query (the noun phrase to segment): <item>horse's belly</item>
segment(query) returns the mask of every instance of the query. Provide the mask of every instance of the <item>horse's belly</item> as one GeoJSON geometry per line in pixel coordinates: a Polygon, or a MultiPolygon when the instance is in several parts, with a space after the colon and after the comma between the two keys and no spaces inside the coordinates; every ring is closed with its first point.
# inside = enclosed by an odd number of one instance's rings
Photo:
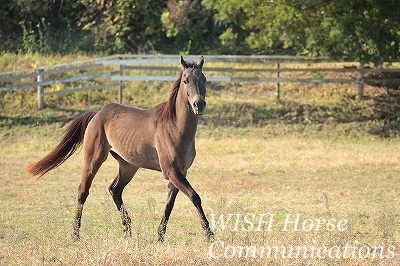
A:
{"type": "Polygon", "coordinates": [[[154,156],[150,157],[146,156],[144,157],[138,156],[134,156],[136,157],[132,157],[130,163],[139,167],[154,170],[161,171],[161,167],[160,166],[158,157],[154,157],[154,156]]]}
{"type": "Polygon", "coordinates": [[[152,148],[148,147],[134,147],[136,148],[126,149],[113,149],[116,153],[120,155],[123,159],[129,163],[138,167],[143,168],[160,171],[160,167],[159,160],[156,150],[152,148]]]}

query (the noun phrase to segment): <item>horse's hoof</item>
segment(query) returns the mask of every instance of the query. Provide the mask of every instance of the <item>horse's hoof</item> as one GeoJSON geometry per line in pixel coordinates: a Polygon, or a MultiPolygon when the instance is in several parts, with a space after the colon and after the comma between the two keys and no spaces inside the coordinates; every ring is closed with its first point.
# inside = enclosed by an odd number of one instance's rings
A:
{"type": "Polygon", "coordinates": [[[132,237],[132,233],[130,231],[128,232],[124,232],[124,238],[131,238],[132,237]]]}
{"type": "Polygon", "coordinates": [[[75,242],[80,240],[80,238],[79,233],[74,232],[71,237],[73,238],[71,239],[75,242]]]}
{"type": "Polygon", "coordinates": [[[160,234],[159,234],[157,242],[160,243],[164,243],[164,235],[160,234]]]}
{"type": "Polygon", "coordinates": [[[211,243],[212,242],[215,240],[215,237],[213,232],[211,231],[207,233],[207,241],[211,243]]]}

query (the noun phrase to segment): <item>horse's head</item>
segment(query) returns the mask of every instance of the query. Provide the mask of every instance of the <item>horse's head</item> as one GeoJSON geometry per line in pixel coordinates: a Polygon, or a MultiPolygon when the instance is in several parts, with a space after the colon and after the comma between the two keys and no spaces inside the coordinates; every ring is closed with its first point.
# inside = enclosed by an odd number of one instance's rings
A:
{"type": "Polygon", "coordinates": [[[181,87],[186,91],[188,98],[188,102],[192,111],[196,115],[202,115],[206,106],[205,98],[206,92],[206,78],[202,72],[202,67],[204,62],[204,58],[205,57],[201,56],[200,61],[196,63],[192,61],[190,62],[186,62],[181,55],[182,78],[181,76],[181,87]]]}

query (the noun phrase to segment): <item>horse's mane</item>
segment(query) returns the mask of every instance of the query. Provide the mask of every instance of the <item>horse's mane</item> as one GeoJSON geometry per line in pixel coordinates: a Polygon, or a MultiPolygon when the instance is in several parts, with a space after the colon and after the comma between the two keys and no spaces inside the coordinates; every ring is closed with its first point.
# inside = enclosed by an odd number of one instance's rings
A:
{"type": "MultiPolygon", "coordinates": [[[[175,81],[168,101],[160,104],[156,106],[157,112],[160,115],[161,119],[174,119],[176,116],[176,100],[180,86],[183,73],[184,69],[182,68],[179,76],[177,80],[175,81]]],[[[199,67],[197,63],[191,60],[187,61],[185,61],[188,68],[197,68],[199,67]]]]}

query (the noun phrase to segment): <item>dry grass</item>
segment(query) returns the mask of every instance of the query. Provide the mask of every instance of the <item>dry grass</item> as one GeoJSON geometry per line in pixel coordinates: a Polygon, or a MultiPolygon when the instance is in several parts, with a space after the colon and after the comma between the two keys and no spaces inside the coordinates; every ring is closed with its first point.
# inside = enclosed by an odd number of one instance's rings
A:
{"type": "MultiPolygon", "coordinates": [[[[157,172],[141,170],[124,191],[125,204],[133,219],[133,237],[127,239],[123,238],[120,216],[106,190],[117,172],[117,164],[109,157],[95,178],[83,215],[81,241],[73,242],[71,236],[81,164],[81,154],[75,155],[64,164],[36,182],[23,171],[28,163],[40,159],[56,145],[66,123],[87,109],[96,109],[105,103],[116,100],[116,91],[108,90],[48,98],[49,108],[37,111],[35,89],[4,94],[0,101],[0,265],[396,265],[400,264],[400,198],[399,177],[400,141],[397,128],[398,119],[384,121],[377,109],[376,98],[385,97],[386,90],[366,86],[365,99],[361,101],[357,99],[354,85],[337,85],[281,84],[282,102],[276,102],[274,84],[211,84],[207,96],[207,112],[201,120],[197,142],[198,155],[187,176],[202,198],[204,208],[209,220],[231,214],[252,215],[275,214],[271,230],[236,230],[234,219],[229,221],[225,229],[217,224],[215,246],[205,240],[195,209],[184,195],[179,194],[168,228],[164,245],[156,242],[157,228],[162,214],[167,181],[157,172]],[[382,246],[386,257],[394,248],[395,254],[388,259],[374,258],[333,258],[318,259],[309,248],[307,258],[283,259],[281,252],[277,257],[243,256],[237,258],[240,247],[247,248],[278,247],[337,248],[343,253],[347,244],[358,250],[382,246]],[[334,219],[348,221],[345,230],[282,230],[287,215],[294,217],[301,214],[301,220],[334,219]],[[209,253],[212,246],[213,255],[221,257],[213,260],[209,253]]],[[[166,99],[170,88],[165,84],[127,84],[124,93],[124,102],[149,108],[166,99]]],[[[11,70],[19,66],[47,65],[60,61],[33,57],[5,57],[1,64],[3,70],[11,70]]],[[[250,226],[243,219],[239,219],[238,228],[250,226]]]]}
{"type": "Polygon", "coordinates": [[[367,246],[383,246],[387,256],[387,248],[393,246],[396,253],[393,259],[373,259],[345,258],[335,259],[301,258],[293,259],[248,257],[211,259],[209,255],[211,244],[206,242],[194,208],[186,197],[179,195],[170,222],[164,244],[156,243],[156,232],[163,208],[166,183],[160,173],[142,169],[124,192],[124,198],[133,220],[133,238],[123,239],[119,215],[106,189],[116,173],[118,167],[111,157],[106,161],[95,180],[84,211],[81,241],[73,242],[70,236],[72,231],[71,224],[75,209],[76,191],[80,176],[81,156],[76,154],[62,166],[35,182],[23,170],[27,163],[39,159],[57,143],[58,137],[51,136],[53,132],[60,134],[62,129],[57,123],[44,127],[32,128],[24,133],[15,132],[1,138],[1,153],[0,164],[2,171],[0,182],[0,265],[322,265],[395,265],[399,264],[400,222],[399,160],[400,149],[399,140],[319,138],[295,133],[279,137],[270,136],[267,128],[257,128],[235,129],[218,133],[200,132],[197,143],[198,156],[189,173],[189,180],[203,198],[203,205],[210,221],[213,216],[236,214],[275,214],[274,227],[269,231],[235,231],[233,221],[223,230],[218,225],[213,253],[223,255],[222,242],[228,247],[227,256],[231,256],[234,248],[276,246],[294,247],[299,246],[338,246],[343,249],[346,244],[359,248],[367,246]],[[349,220],[345,231],[281,231],[287,214],[301,214],[303,219],[331,218],[349,220]]]}

